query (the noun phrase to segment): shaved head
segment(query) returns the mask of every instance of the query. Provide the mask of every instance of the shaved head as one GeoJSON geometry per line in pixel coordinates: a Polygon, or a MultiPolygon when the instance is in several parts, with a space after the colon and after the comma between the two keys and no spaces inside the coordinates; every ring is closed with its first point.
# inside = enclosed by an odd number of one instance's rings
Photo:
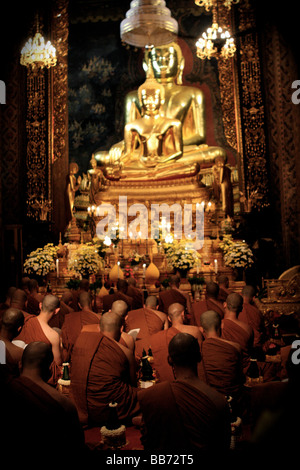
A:
{"type": "Polygon", "coordinates": [[[174,303],[170,305],[168,309],[168,314],[171,320],[171,321],[177,318],[184,312],[185,308],[184,306],[178,303],[174,303]]]}
{"type": "Polygon", "coordinates": [[[134,286],[135,288],[136,284],[136,279],[132,277],[130,277],[127,279],[128,285],[134,286]]]}
{"type": "Polygon", "coordinates": [[[113,312],[107,312],[101,316],[100,323],[100,329],[103,333],[107,332],[110,333],[115,333],[119,331],[122,325],[122,320],[121,316],[113,312]]]}
{"type": "Polygon", "coordinates": [[[85,291],[84,291],[79,294],[79,302],[82,308],[83,307],[90,307],[92,302],[91,296],[89,292],[85,291]]]}
{"type": "Polygon", "coordinates": [[[171,364],[176,366],[191,367],[195,366],[199,362],[201,361],[201,357],[199,343],[195,337],[187,333],[177,333],[171,340],[168,347],[169,356],[169,360],[171,364]]]}
{"type": "Polygon", "coordinates": [[[240,313],[243,307],[243,298],[240,294],[236,293],[232,293],[227,296],[226,302],[228,310],[237,314],[240,313]]]}
{"type": "Polygon", "coordinates": [[[206,285],[206,295],[209,297],[217,298],[219,293],[219,286],[217,283],[213,282],[208,282],[206,285]]]}
{"type": "Polygon", "coordinates": [[[126,302],[122,300],[118,300],[112,303],[111,312],[116,314],[122,317],[127,315],[128,306],[126,302]]]}
{"type": "Polygon", "coordinates": [[[158,301],[156,296],[152,295],[151,295],[149,296],[148,296],[145,302],[145,305],[150,308],[154,308],[155,309],[157,305],[158,301]]]}
{"type": "Polygon", "coordinates": [[[22,357],[22,367],[23,373],[27,369],[33,370],[33,369],[38,371],[43,380],[48,381],[51,375],[50,368],[53,359],[52,346],[43,342],[33,342],[28,344],[24,350],[22,357]]]}
{"type": "Polygon", "coordinates": [[[242,296],[247,297],[245,298],[252,299],[255,295],[255,291],[254,287],[250,285],[246,285],[242,290],[242,296]]]}
{"type": "Polygon", "coordinates": [[[172,275],[170,279],[169,283],[171,286],[174,285],[177,287],[180,285],[180,277],[177,275],[172,275]]]}
{"type": "Polygon", "coordinates": [[[69,290],[65,290],[62,295],[61,298],[62,301],[67,304],[73,300],[73,296],[71,291],[69,290]]]}
{"type": "Polygon", "coordinates": [[[9,286],[6,296],[7,298],[11,299],[13,294],[17,289],[15,286],[11,286],[10,288],[9,286]]]}
{"type": "Polygon", "coordinates": [[[44,312],[51,313],[55,311],[56,309],[60,307],[60,302],[57,296],[50,294],[49,294],[45,296],[42,302],[42,309],[44,312]]]}
{"type": "Polygon", "coordinates": [[[3,313],[2,320],[2,325],[6,330],[11,332],[12,333],[17,333],[18,328],[22,327],[24,324],[24,316],[21,310],[14,308],[9,308],[3,313]]]}
{"type": "Polygon", "coordinates": [[[32,291],[37,290],[39,289],[39,287],[38,283],[36,279],[30,279],[28,286],[30,292],[34,292],[32,291]]]}
{"type": "Polygon", "coordinates": [[[219,275],[217,279],[217,281],[218,283],[226,286],[227,288],[229,285],[229,280],[228,276],[224,275],[219,275]]]}
{"type": "Polygon", "coordinates": [[[20,289],[16,289],[13,293],[11,299],[11,303],[17,305],[22,309],[24,309],[25,305],[25,303],[27,300],[27,296],[24,290],[20,289]]]}
{"type": "Polygon", "coordinates": [[[79,284],[79,289],[82,290],[88,291],[90,286],[89,281],[88,279],[82,279],[79,284]]]}
{"type": "Polygon", "coordinates": [[[216,312],[212,310],[208,310],[208,311],[202,313],[200,317],[200,322],[203,329],[207,332],[214,330],[217,331],[221,328],[221,319],[220,315],[216,312]]]}

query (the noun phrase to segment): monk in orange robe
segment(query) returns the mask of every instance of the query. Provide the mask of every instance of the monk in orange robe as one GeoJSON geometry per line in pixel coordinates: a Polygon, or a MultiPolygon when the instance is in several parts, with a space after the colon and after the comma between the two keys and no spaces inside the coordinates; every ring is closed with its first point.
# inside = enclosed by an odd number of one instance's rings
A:
{"type": "Polygon", "coordinates": [[[131,277],[127,279],[128,284],[127,295],[132,298],[132,310],[143,308],[144,302],[144,295],[142,290],[136,287],[136,279],[131,277]]]}
{"type": "Polygon", "coordinates": [[[3,314],[11,305],[11,301],[13,293],[17,290],[17,288],[13,286],[12,286],[8,288],[6,295],[5,301],[0,304],[0,323],[3,314]]]}
{"type": "Polygon", "coordinates": [[[40,342],[32,342],[24,350],[22,361],[22,369],[21,376],[11,381],[7,386],[5,390],[6,395],[5,410],[2,410],[1,417],[2,424],[5,428],[5,445],[2,440],[6,452],[10,449],[15,454],[14,462],[24,461],[24,458],[37,452],[45,458],[51,456],[52,448],[58,461],[66,461],[74,463],[73,458],[83,457],[86,451],[83,431],[80,425],[76,408],[68,398],[46,383],[51,375],[49,371],[53,358],[51,345],[40,342]]]}
{"type": "Polygon", "coordinates": [[[222,338],[240,344],[244,354],[248,355],[253,347],[253,342],[254,336],[253,329],[247,324],[239,320],[238,317],[243,307],[243,299],[241,295],[236,293],[232,293],[227,297],[227,301],[224,303],[225,307],[225,315],[221,325],[222,331],[222,338]]]}
{"type": "Polygon", "coordinates": [[[223,304],[218,300],[219,288],[218,284],[214,282],[208,282],[206,285],[206,290],[205,299],[201,301],[195,301],[192,305],[191,325],[195,325],[200,326],[201,324],[200,318],[203,313],[208,310],[213,310],[217,312],[223,319],[225,311],[223,304]]]}
{"type": "Polygon", "coordinates": [[[174,378],[169,382],[164,382],[156,384],[152,387],[138,392],[138,399],[140,403],[142,414],[142,436],[141,441],[144,445],[144,449],[148,451],[177,453],[181,449],[198,452],[201,450],[206,451],[212,451],[219,454],[228,450],[230,442],[230,414],[225,397],[199,379],[197,372],[198,364],[201,359],[199,344],[193,336],[185,333],[178,333],[170,342],[168,348],[168,359],[174,372],[174,378]]]}
{"type": "Polygon", "coordinates": [[[206,311],[201,317],[201,326],[203,330],[204,338],[201,351],[202,359],[200,365],[200,369],[199,376],[207,383],[225,396],[230,396],[236,401],[240,399],[243,391],[243,385],[245,381],[245,377],[243,373],[242,356],[242,350],[238,343],[226,340],[221,337],[221,319],[218,313],[211,311],[206,311]]]}
{"type": "Polygon", "coordinates": [[[228,276],[224,275],[219,275],[217,279],[217,281],[219,288],[218,300],[222,303],[226,301],[227,297],[231,292],[229,288],[229,280],[228,276]]]}
{"type": "Polygon", "coordinates": [[[11,300],[11,307],[14,308],[21,310],[24,316],[25,322],[30,318],[33,316],[27,312],[27,296],[25,292],[21,289],[16,289],[13,293],[11,300]]]}
{"type": "Polygon", "coordinates": [[[24,349],[12,343],[12,342],[18,335],[22,329],[24,322],[24,317],[21,311],[17,309],[12,308],[8,308],[3,314],[0,332],[0,340],[4,342],[5,346],[5,363],[10,373],[15,376],[18,376],[22,357],[24,349]]]}
{"type": "Polygon", "coordinates": [[[20,333],[15,339],[23,341],[27,344],[38,341],[51,345],[54,359],[52,365],[52,372],[51,383],[56,384],[57,380],[61,374],[61,366],[62,362],[60,344],[60,338],[58,333],[50,327],[48,323],[52,316],[58,312],[60,303],[58,298],[51,294],[49,294],[44,297],[41,308],[41,313],[37,316],[32,316],[26,320],[20,333]]]}
{"type": "Polygon", "coordinates": [[[103,296],[102,300],[103,304],[103,313],[107,312],[111,309],[113,302],[118,301],[116,300],[121,300],[125,301],[128,306],[128,310],[132,310],[132,298],[127,295],[128,285],[127,281],[122,279],[123,280],[119,279],[117,283],[117,292],[103,296]]]}
{"type": "Polygon", "coordinates": [[[185,324],[185,313],[184,306],[180,304],[174,303],[168,308],[168,315],[171,326],[167,329],[154,334],[140,341],[136,342],[136,357],[138,361],[142,356],[143,349],[147,352],[150,347],[153,355],[153,361],[152,365],[156,372],[157,379],[161,382],[165,380],[173,380],[173,372],[167,359],[168,353],[168,344],[175,335],[180,332],[188,333],[195,337],[201,345],[203,337],[198,327],[185,324]]]}
{"type": "Polygon", "coordinates": [[[81,310],[77,312],[73,312],[67,315],[63,324],[61,333],[62,335],[62,340],[63,350],[62,354],[64,362],[69,362],[71,358],[72,350],[76,341],[76,340],[80,333],[83,326],[91,324],[99,324],[100,319],[100,315],[92,311],[92,300],[91,296],[89,292],[84,291],[79,294],[79,303],[81,310]]]}
{"type": "Polygon", "coordinates": [[[185,307],[186,311],[190,314],[190,308],[188,308],[188,303],[187,298],[184,293],[179,290],[180,280],[179,276],[172,276],[170,280],[170,289],[165,289],[167,290],[159,292],[159,310],[168,315],[168,309],[171,304],[175,303],[179,303],[185,307]]]}
{"type": "Polygon", "coordinates": [[[101,426],[107,423],[110,402],[118,402],[117,410],[120,421],[125,424],[131,423],[132,417],[139,413],[139,405],[137,399],[136,374],[134,357],[132,351],[119,343],[121,332],[121,317],[114,313],[110,312],[103,314],[100,321],[100,332],[81,332],[73,348],[70,371],[71,381],[71,395],[76,405],[82,426],[101,426]]]}
{"type": "Polygon", "coordinates": [[[157,332],[168,328],[168,318],[166,314],[158,310],[157,299],[155,296],[148,296],[145,302],[145,306],[143,308],[129,311],[126,318],[126,332],[137,328],[141,329],[137,335],[136,340],[139,340],[154,334],[157,332]]]}
{"type": "Polygon", "coordinates": [[[243,302],[243,307],[242,311],[238,314],[238,319],[251,326],[254,332],[254,347],[262,347],[266,339],[266,333],[264,319],[262,312],[258,308],[254,302],[255,290],[252,286],[248,285],[243,288],[242,292],[243,302]]]}
{"type": "Polygon", "coordinates": [[[35,279],[31,279],[29,282],[29,294],[27,297],[27,309],[26,307],[27,312],[33,315],[38,315],[40,312],[40,305],[44,297],[44,295],[39,292],[39,287],[38,283],[35,279]]]}

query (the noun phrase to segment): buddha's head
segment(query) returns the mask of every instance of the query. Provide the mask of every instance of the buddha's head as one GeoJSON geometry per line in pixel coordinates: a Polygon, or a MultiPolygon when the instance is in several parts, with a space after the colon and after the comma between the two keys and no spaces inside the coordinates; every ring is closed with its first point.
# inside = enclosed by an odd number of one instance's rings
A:
{"type": "Polygon", "coordinates": [[[97,162],[95,158],[93,156],[90,161],[91,167],[94,169],[98,168],[97,167],[97,162]]]}
{"type": "Polygon", "coordinates": [[[154,78],[152,65],[150,60],[147,71],[147,77],[145,82],[140,86],[138,90],[138,94],[143,114],[151,115],[156,114],[159,110],[164,101],[165,95],[164,87],[154,78]]]}
{"type": "Polygon", "coordinates": [[[150,58],[153,69],[155,78],[159,81],[163,83],[172,81],[176,80],[178,84],[182,84],[182,75],[184,67],[184,58],[180,47],[177,43],[173,42],[169,44],[156,47],[152,47],[150,50],[146,50],[144,60],[143,67],[146,72],[148,69],[148,63],[150,58]]]}

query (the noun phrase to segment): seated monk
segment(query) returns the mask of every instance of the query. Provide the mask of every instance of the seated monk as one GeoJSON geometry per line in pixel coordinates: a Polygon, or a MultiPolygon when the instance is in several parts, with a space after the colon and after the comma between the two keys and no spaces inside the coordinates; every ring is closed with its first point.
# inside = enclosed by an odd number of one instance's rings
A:
{"type": "Polygon", "coordinates": [[[230,415],[226,398],[198,378],[197,367],[201,359],[199,344],[193,336],[186,333],[178,333],[170,342],[168,346],[168,360],[175,375],[171,381],[156,384],[152,387],[138,391],[138,397],[142,414],[141,441],[146,451],[165,452],[180,452],[180,449],[198,452],[201,450],[217,452],[219,455],[229,449],[230,441],[230,415]]]}
{"type": "Polygon", "coordinates": [[[266,332],[263,314],[257,307],[254,301],[255,289],[251,285],[247,285],[242,289],[243,304],[243,308],[238,317],[239,320],[244,322],[251,326],[254,332],[254,347],[262,347],[266,339],[266,332]]]}
{"type": "Polygon", "coordinates": [[[168,309],[171,304],[175,303],[179,303],[184,306],[188,313],[189,313],[187,298],[185,294],[179,290],[180,282],[180,277],[176,275],[172,276],[171,277],[169,282],[170,288],[163,291],[159,292],[159,300],[158,309],[168,315],[168,309]]]}
{"type": "MultiPolygon", "coordinates": [[[[72,296],[73,297],[72,302],[68,302],[69,308],[70,306],[73,310],[74,311],[79,311],[80,309],[80,307],[78,303],[80,293],[84,291],[87,292],[89,292],[89,285],[90,287],[89,280],[87,279],[82,279],[79,284],[78,289],[73,289],[71,290],[72,296]]],[[[63,300],[64,302],[64,297],[63,300]]]]}
{"type": "Polygon", "coordinates": [[[198,327],[189,325],[186,324],[185,313],[183,305],[175,303],[168,308],[168,317],[171,325],[167,330],[163,330],[153,335],[136,342],[136,358],[139,359],[142,357],[143,348],[146,352],[150,347],[153,355],[153,368],[155,369],[158,380],[161,382],[165,380],[172,381],[172,370],[167,360],[167,347],[173,336],[180,332],[188,333],[195,337],[201,345],[203,339],[202,335],[198,327]]]}
{"type": "Polygon", "coordinates": [[[117,300],[121,300],[125,301],[128,306],[129,309],[132,309],[132,302],[133,302],[132,298],[127,295],[128,287],[128,283],[126,280],[120,279],[117,282],[117,292],[107,295],[103,296],[102,300],[103,304],[103,312],[107,312],[112,309],[111,308],[113,303],[117,300]]]}
{"type": "MultiPolygon", "coordinates": [[[[135,341],[133,337],[129,334],[124,331],[124,327],[126,320],[128,307],[125,301],[119,300],[113,303],[110,312],[117,314],[121,320],[121,334],[119,342],[124,346],[128,347],[134,354],[135,350],[135,341]]],[[[93,324],[84,325],[81,330],[83,332],[100,332],[100,322],[93,324]]],[[[102,314],[103,317],[107,312],[102,314]]]]}
{"type": "Polygon", "coordinates": [[[76,408],[69,399],[46,383],[51,375],[50,366],[53,361],[53,355],[51,346],[42,342],[32,342],[25,348],[22,359],[22,369],[21,376],[11,381],[6,388],[5,419],[4,421],[4,409],[1,417],[2,425],[5,425],[5,449],[14,452],[14,463],[25,463],[23,458],[37,452],[44,456],[51,456],[52,449],[59,462],[67,458],[68,462],[73,462],[73,457],[78,459],[83,456],[85,449],[83,430],[80,425],[76,408]],[[16,442],[18,451],[16,454],[16,442]],[[72,452],[67,451],[72,448],[72,452]]]}
{"type": "Polygon", "coordinates": [[[222,303],[226,301],[227,297],[231,292],[229,289],[229,280],[228,276],[224,275],[219,275],[217,279],[217,284],[218,282],[219,288],[218,301],[222,303]]]}
{"type": "Polygon", "coordinates": [[[201,322],[200,318],[203,313],[208,310],[214,310],[219,314],[222,319],[225,312],[223,304],[218,300],[219,288],[218,284],[214,282],[208,282],[206,285],[206,292],[204,300],[195,301],[192,305],[191,324],[194,325],[200,326],[201,322]]]}
{"type": "Polygon", "coordinates": [[[135,342],[134,338],[125,331],[126,329],[126,323],[128,311],[128,305],[122,300],[118,300],[114,302],[113,302],[112,306],[111,311],[112,312],[120,316],[121,320],[121,332],[120,343],[132,350],[134,354],[135,348],[135,342]]]}
{"type": "Polygon", "coordinates": [[[63,358],[63,362],[70,362],[73,347],[80,333],[83,326],[89,324],[98,324],[100,320],[100,315],[93,312],[92,309],[92,301],[90,293],[83,290],[79,295],[78,303],[81,309],[77,312],[73,312],[67,315],[65,319],[64,323],[62,327],[62,339],[63,349],[62,354],[63,358]]]}
{"type": "Polygon", "coordinates": [[[31,279],[29,282],[29,294],[27,297],[27,312],[33,315],[38,315],[40,312],[40,304],[45,296],[43,294],[39,293],[39,287],[38,283],[35,279],[31,279]]]}
{"type": "Polygon", "coordinates": [[[1,303],[0,308],[0,323],[3,314],[11,305],[11,299],[13,294],[17,288],[13,286],[12,286],[8,288],[6,295],[5,301],[1,303]]]}
{"type": "Polygon", "coordinates": [[[132,92],[126,97],[125,110],[125,124],[124,141],[115,144],[109,152],[111,162],[107,167],[107,178],[112,177],[134,179],[161,179],[186,175],[194,175],[198,173],[202,163],[212,164],[217,156],[223,156],[226,160],[226,151],[219,147],[211,147],[206,144],[206,131],[204,94],[198,87],[182,86],[182,74],[184,67],[184,58],[180,47],[177,43],[173,43],[153,48],[145,53],[144,68],[147,72],[148,81],[150,75],[152,90],[149,99],[145,99],[142,94],[143,86],[132,92]],[[138,130],[138,138],[143,144],[139,147],[141,159],[136,156],[137,152],[130,154],[126,140],[135,139],[138,130]],[[144,115],[147,102],[147,111],[151,119],[161,95],[162,99],[161,108],[155,121],[148,131],[148,118],[144,115]],[[145,140],[150,149],[146,155],[143,147],[145,140]],[[117,175],[114,171],[118,163],[120,171],[117,175]],[[153,86],[152,73],[156,81],[153,86]],[[151,168],[146,168],[148,163],[151,168]]]}
{"type": "Polygon", "coordinates": [[[132,298],[132,310],[138,309],[143,307],[144,303],[144,295],[142,290],[136,287],[136,279],[132,277],[131,277],[127,279],[128,284],[127,295],[132,298]]]}
{"type": "Polygon", "coordinates": [[[51,345],[54,359],[52,365],[52,372],[51,383],[55,384],[61,373],[61,366],[62,362],[60,346],[60,339],[58,333],[49,326],[49,321],[53,315],[58,314],[60,303],[59,298],[51,294],[46,294],[41,305],[41,310],[39,316],[31,316],[25,323],[20,334],[15,339],[23,341],[27,344],[37,341],[41,341],[51,345]]]}
{"type": "Polygon", "coordinates": [[[70,369],[71,383],[71,395],[76,405],[82,425],[87,426],[101,426],[107,423],[110,402],[118,403],[118,415],[121,422],[125,424],[131,423],[131,419],[139,412],[137,397],[135,363],[132,351],[120,344],[121,328],[121,317],[113,312],[108,312],[101,316],[100,325],[100,332],[92,332],[82,331],[77,339],[73,349],[70,369]]]}
{"type": "Polygon", "coordinates": [[[19,374],[19,368],[21,361],[23,353],[23,348],[11,343],[19,334],[24,324],[24,317],[23,313],[19,310],[14,308],[8,308],[3,314],[0,332],[0,340],[4,342],[5,346],[5,363],[10,372],[17,377],[19,374]]]}
{"type": "Polygon", "coordinates": [[[157,332],[168,328],[168,318],[166,314],[158,310],[158,302],[156,296],[150,295],[146,299],[144,308],[129,311],[126,320],[126,332],[137,328],[141,329],[137,335],[136,340],[139,340],[154,334],[157,332]]]}
{"type": "Polygon", "coordinates": [[[19,288],[25,292],[27,297],[30,293],[29,290],[29,286],[30,278],[31,277],[26,276],[22,277],[19,288]]]}
{"type": "Polygon", "coordinates": [[[13,293],[12,295],[11,302],[11,308],[15,308],[21,310],[24,316],[25,322],[33,316],[27,312],[27,296],[24,290],[20,289],[16,289],[13,293]]]}
{"type": "Polygon", "coordinates": [[[201,351],[202,359],[200,366],[199,377],[216,390],[226,396],[231,396],[236,403],[240,399],[243,391],[243,385],[245,381],[245,377],[243,373],[242,360],[242,350],[238,343],[226,340],[221,337],[221,319],[218,313],[211,311],[207,311],[202,314],[201,319],[201,327],[203,330],[204,338],[201,351]]]}

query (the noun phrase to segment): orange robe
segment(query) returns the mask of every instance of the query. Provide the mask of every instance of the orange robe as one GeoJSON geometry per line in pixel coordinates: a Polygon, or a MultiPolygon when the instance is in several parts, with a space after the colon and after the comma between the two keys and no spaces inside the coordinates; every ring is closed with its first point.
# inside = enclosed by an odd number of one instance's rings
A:
{"type": "Polygon", "coordinates": [[[230,435],[230,421],[229,410],[225,398],[202,381],[199,388],[185,381],[177,380],[176,381],[159,383],[152,387],[138,392],[138,397],[140,404],[143,418],[142,435],[141,441],[145,450],[166,452],[171,451],[179,452],[179,449],[200,450],[212,450],[217,453],[229,449],[230,435]]]}
{"type": "Polygon", "coordinates": [[[127,358],[123,351],[116,342],[99,332],[82,332],[79,336],[73,348],[72,358],[70,371],[71,377],[71,395],[76,405],[78,411],[80,422],[85,426],[101,426],[106,424],[109,410],[108,406],[110,402],[118,402],[118,415],[121,422],[126,423],[135,415],[139,412],[139,405],[137,399],[137,389],[130,385],[129,363],[127,358]]]}
{"type": "MultiPolygon", "coordinates": [[[[27,344],[38,341],[43,342],[47,344],[51,344],[51,343],[45,334],[43,330],[37,317],[33,315],[26,320],[22,329],[19,335],[14,339],[23,341],[27,344]]],[[[51,378],[48,382],[52,384],[56,384],[58,379],[61,375],[61,367],[53,360],[51,367],[52,374],[51,378]]]]}
{"type": "Polygon", "coordinates": [[[100,318],[97,314],[92,311],[88,311],[84,310],[84,311],[73,312],[67,315],[63,324],[61,333],[63,348],[63,362],[69,362],[71,358],[72,351],[75,343],[80,333],[83,326],[91,324],[99,324],[100,318]]]}
{"type": "Polygon", "coordinates": [[[26,309],[29,314],[36,315],[36,316],[39,315],[40,311],[40,304],[42,301],[44,296],[41,294],[37,294],[35,295],[29,294],[27,298],[27,302],[26,309]]]}
{"type": "Polygon", "coordinates": [[[217,312],[220,316],[222,319],[224,316],[224,309],[222,303],[214,299],[210,298],[207,298],[201,301],[197,301],[192,304],[191,323],[193,325],[197,326],[201,326],[200,322],[200,318],[203,313],[209,310],[213,310],[217,312]]]}
{"type": "Polygon", "coordinates": [[[133,329],[139,328],[140,330],[137,336],[137,339],[142,339],[156,333],[164,328],[164,324],[160,317],[152,310],[146,307],[143,308],[129,311],[128,316],[126,320],[126,332],[127,332],[133,329]]]}
{"type": "Polygon", "coordinates": [[[218,301],[219,301],[223,303],[224,302],[227,300],[227,296],[232,292],[230,290],[223,287],[221,287],[219,288],[218,301]]]}
{"type": "Polygon", "coordinates": [[[265,340],[265,328],[263,315],[260,311],[254,304],[244,303],[242,312],[239,314],[238,319],[246,323],[251,326],[254,332],[254,347],[258,346],[262,346],[265,340]]]}
{"type": "Polygon", "coordinates": [[[127,295],[128,296],[132,298],[132,310],[139,309],[143,307],[144,303],[144,298],[143,291],[133,286],[128,286],[127,295]]]}
{"type": "Polygon", "coordinates": [[[178,303],[182,305],[186,308],[187,305],[187,301],[185,296],[180,292],[176,289],[170,289],[165,290],[159,293],[159,310],[167,314],[168,314],[168,309],[170,305],[174,303],[178,303]]]}
{"type": "Polygon", "coordinates": [[[206,338],[202,344],[202,359],[200,365],[199,377],[212,387],[222,394],[232,396],[233,398],[240,396],[245,379],[243,372],[242,361],[242,356],[240,350],[232,344],[217,338],[206,338]]]}
{"type": "Polygon", "coordinates": [[[113,303],[118,300],[122,300],[125,301],[128,306],[128,309],[131,310],[132,308],[132,298],[120,292],[116,292],[116,293],[103,296],[102,303],[103,301],[103,312],[105,313],[112,309],[111,308],[113,303]]]}
{"type": "MultiPolygon", "coordinates": [[[[18,456],[22,459],[36,448],[45,455],[49,455],[49,442],[55,451],[55,457],[61,459],[66,458],[66,451],[68,462],[69,460],[68,450],[72,449],[72,455],[78,457],[84,454],[84,436],[83,431],[80,425],[76,408],[72,402],[65,397],[54,398],[57,391],[49,392],[27,377],[22,376],[10,382],[6,389],[8,396],[6,403],[5,418],[7,418],[7,422],[5,426],[5,437],[9,448],[13,447],[15,453],[16,451],[16,439],[18,443],[18,456]]],[[[1,419],[3,425],[3,413],[1,419]]]]}
{"type": "Polygon", "coordinates": [[[174,336],[181,331],[171,326],[169,329],[161,331],[141,340],[136,342],[136,349],[135,351],[137,359],[141,358],[143,349],[147,352],[150,347],[153,354],[153,360],[152,367],[155,369],[157,378],[160,382],[167,380],[171,382],[174,378],[172,367],[169,364],[167,359],[168,355],[168,347],[169,343],[174,336]]]}

